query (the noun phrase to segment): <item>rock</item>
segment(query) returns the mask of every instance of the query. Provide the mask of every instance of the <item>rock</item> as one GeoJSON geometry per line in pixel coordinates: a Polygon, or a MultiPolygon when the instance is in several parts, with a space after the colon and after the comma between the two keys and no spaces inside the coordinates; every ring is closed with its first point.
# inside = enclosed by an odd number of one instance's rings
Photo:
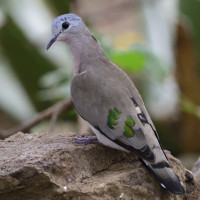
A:
{"type": "Polygon", "coordinates": [[[195,163],[192,169],[192,171],[194,174],[196,180],[199,181],[200,181],[200,156],[197,161],[195,163]]]}
{"type": "Polygon", "coordinates": [[[192,170],[194,164],[198,157],[198,155],[193,153],[194,154],[190,153],[185,153],[177,158],[182,161],[181,162],[187,169],[192,170]]]}
{"type": "Polygon", "coordinates": [[[199,182],[195,182],[192,173],[188,171],[184,168],[179,160],[175,158],[168,152],[167,153],[170,162],[176,173],[180,178],[184,185],[188,194],[183,196],[177,195],[173,195],[161,188],[159,184],[149,172],[141,163],[135,155],[131,153],[126,153],[105,147],[100,144],[90,144],[86,145],[74,144],[72,138],[72,134],[61,133],[57,134],[40,133],[36,134],[27,134],[19,133],[0,142],[0,200],[93,200],[129,200],[133,199],[152,200],[177,200],[182,199],[195,200],[200,199],[200,195],[199,190],[200,186],[199,182]]]}
{"type": "Polygon", "coordinates": [[[200,171],[200,156],[195,163],[192,169],[193,174],[194,173],[198,171],[199,169],[200,171]]]}

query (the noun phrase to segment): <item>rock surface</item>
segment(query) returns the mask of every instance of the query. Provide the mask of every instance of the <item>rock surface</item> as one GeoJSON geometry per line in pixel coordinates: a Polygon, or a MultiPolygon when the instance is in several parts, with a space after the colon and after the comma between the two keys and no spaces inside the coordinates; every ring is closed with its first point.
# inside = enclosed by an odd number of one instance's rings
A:
{"type": "Polygon", "coordinates": [[[192,170],[193,173],[198,172],[196,171],[200,170],[200,156],[195,163],[192,170]]]}
{"type": "Polygon", "coordinates": [[[103,199],[108,200],[138,200],[163,200],[182,199],[195,200],[200,199],[200,186],[199,182],[195,181],[191,172],[187,171],[177,159],[167,152],[170,162],[176,173],[181,179],[187,192],[186,196],[173,195],[161,188],[159,184],[154,179],[147,169],[143,166],[136,156],[130,153],[126,153],[105,147],[100,144],[90,144],[86,145],[74,144],[72,138],[72,134],[61,133],[57,134],[40,133],[36,134],[27,134],[19,133],[0,142],[0,200],[92,200],[99,200],[103,199]]]}
{"type": "Polygon", "coordinates": [[[192,171],[194,174],[196,180],[200,182],[200,156],[197,161],[195,163],[192,169],[192,171]]]}

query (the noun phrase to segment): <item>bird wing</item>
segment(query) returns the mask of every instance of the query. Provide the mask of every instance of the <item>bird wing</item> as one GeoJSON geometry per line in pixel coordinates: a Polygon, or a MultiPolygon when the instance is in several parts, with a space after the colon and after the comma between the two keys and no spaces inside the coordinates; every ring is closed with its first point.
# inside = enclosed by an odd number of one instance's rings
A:
{"type": "Polygon", "coordinates": [[[104,69],[104,73],[102,75],[100,71],[96,72],[88,70],[77,75],[73,78],[71,85],[71,93],[74,104],[79,114],[94,127],[111,140],[120,146],[139,155],[139,157],[152,162],[156,160],[155,153],[151,150],[160,147],[155,133],[155,129],[153,124],[145,108],[142,100],[137,90],[127,76],[123,71],[117,71],[114,67],[111,75],[109,70],[104,69]],[[128,91],[131,89],[132,92],[128,91]],[[120,84],[121,82],[125,84],[120,84]]]}
{"type": "Polygon", "coordinates": [[[103,74],[101,70],[97,72],[89,71],[80,73],[73,78],[71,85],[71,93],[74,104],[79,114],[97,130],[106,137],[119,146],[138,155],[146,166],[152,173],[160,183],[162,187],[175,194],[184,194],[184,189],[179,179],[173,171],[169,164],[165,154],[160,146],[155,128],[148,114],[141,98],[136,88],[123,71],[113,68],[111,73],[106,67],[103,74]]]}

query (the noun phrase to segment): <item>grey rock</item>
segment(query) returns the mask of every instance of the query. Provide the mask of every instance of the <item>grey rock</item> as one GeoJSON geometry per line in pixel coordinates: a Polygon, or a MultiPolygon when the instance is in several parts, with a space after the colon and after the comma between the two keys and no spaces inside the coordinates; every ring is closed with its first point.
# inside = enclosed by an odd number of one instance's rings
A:
{"type": "Polygon", "coordinates": [[[194,174],[196,180],[199,181],[200,181],[200,156],[197,161],[195,163],[192,169],[192,171],[194,174]]]}
{"type": "Polygon", "coordinates": [[[181,179],[187,192],[186,196],[173,195],[161,188],[159,184],[149,172],[141,163],[136,156],[130,153],[126,153],[105,147],[100,144],[90,144],[86,145],[74,144],[70,133],[49,134],[47,133],[27,134],[19,133],[0,142],[0,200],[89,200],[114,200],[118,199],[127,200],[136,199],[149,200],[172,200],[186,199],[193,200],[200,199],[199,189],[200,190],[199,182],[194,181],[193,174],[184,168],[179,160],[175,158],[167,151],[166,152],[170,162],[175,172],[181,179]]]}
{"type": "Polygon", "coordinates": [[[198,171],[199,169],[200,171],[200,156],[195,163],[192,169],[193,174],[194,173],[198,171]]]}

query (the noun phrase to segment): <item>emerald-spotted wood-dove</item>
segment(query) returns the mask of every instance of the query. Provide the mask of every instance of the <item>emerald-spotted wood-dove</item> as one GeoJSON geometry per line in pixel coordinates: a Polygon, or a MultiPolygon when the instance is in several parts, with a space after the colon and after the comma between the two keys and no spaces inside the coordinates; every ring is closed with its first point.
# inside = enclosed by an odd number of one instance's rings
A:
{"type": "Polygon", "coordinates": [[[140,157],[142,161],[159,182],[162,187],[175,194],[184,194],[184,189],[179,179],[170,166],[165,154],[162,149],[159,143],[159,139],[154,125],[145,107],[142,99],[138,91],[133,83],[125,73],[108,59],[96,38],[91,34],[81,18],[74,14],[66,14],[55,18],[52,24],[52,30],[53,36],[48,45],[47,50],[57,40],[66,42],[69,46],[73,59],[74,65],[73,78],[71,84],[71,96],[76,109],[80,116],[88,122],[100,142],[105,145],[118,149],[135,153],[140,157]]]}

